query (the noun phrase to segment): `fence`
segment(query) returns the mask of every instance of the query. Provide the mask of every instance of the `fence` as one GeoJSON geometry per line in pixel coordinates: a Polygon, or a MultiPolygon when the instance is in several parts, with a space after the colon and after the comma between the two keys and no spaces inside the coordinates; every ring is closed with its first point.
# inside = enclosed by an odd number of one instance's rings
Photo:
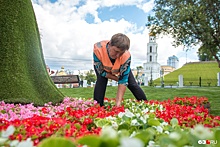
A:
{"type": "MultiPolygon", "coordinates": [[[[183,76],[183,86],[192,86],[207,87],[212,87],[219,86],[218,83],[218,79],[214,78],[213,79],[209,78],[198,77],[196,78],[184,78],[183,76]]],[[[170,86],[168,87],[179,86],[179,81],[178,76],[176,79],[170,80],[163,79],[163,81],[160,81],[160,83],[157,82],[153,83],[153,86],[158,86],[165,87],[170,86]]]]}

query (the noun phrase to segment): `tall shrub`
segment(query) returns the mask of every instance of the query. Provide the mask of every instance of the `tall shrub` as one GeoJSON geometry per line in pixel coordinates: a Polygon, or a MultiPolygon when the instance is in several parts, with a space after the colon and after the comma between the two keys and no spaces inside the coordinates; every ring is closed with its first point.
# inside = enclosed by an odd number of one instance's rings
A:
{"type": "Polygon", "coordinates": [[[53,83],[48,74],[46,70],[45,62],[43,56],[42,47],[37,23],[31,0],[0,0],[0,100],[4,100],[5,102],[16,103],[33,103],[37,105],[42,105],[47,102],[53,102],[54,104],[62,101],[64,96],[56,87],[53,83]]]}

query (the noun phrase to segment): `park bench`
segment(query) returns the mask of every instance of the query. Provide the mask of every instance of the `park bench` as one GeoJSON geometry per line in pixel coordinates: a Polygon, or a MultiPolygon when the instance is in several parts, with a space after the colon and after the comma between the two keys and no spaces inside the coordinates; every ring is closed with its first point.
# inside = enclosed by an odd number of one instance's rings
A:
{"type": "Polygon", "coordinates": [[[61,76],[51,76],[51,78],[55,85],[56,84],[77,84],[76,88],[77,87],[81,86],[80,85],[80,80],[78,75],[65,75],[61,76]]]}

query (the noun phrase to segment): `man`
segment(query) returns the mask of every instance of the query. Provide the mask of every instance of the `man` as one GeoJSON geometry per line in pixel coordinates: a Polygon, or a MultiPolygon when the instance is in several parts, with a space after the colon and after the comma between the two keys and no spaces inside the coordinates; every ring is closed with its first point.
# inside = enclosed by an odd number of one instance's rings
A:
{"type": "Polygon", "coordinates": [[[94,45],[94,50],[93,54],[94,62],[94,68],[96,73],[97,79],[96,84],[94,90],[94,100],[96,100],[102,107],[104,104],[104,98],[106,90],[108,79],[112,79],[113,80],[118,81],[118,88],[116,98],[116,106],[120,106],[127,86],[130,91],[131,91],[137,100],[147,100],[147,99],[143,91],[139,86],[136,81],[132,73],[130,68],[131,58],[130,52],[128,51],[130,47],[130,40],[126,35],[119,33],[114,35],[113,35],[110,41],[106,40],[99,42],[94,45]]]}

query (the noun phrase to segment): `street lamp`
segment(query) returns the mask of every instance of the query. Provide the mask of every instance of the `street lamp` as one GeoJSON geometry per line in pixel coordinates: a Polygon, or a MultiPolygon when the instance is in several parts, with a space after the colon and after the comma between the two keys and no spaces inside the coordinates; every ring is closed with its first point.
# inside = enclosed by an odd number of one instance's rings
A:
{"type": "Polygon", "coordinates": [[[189,49],[186,49],[186,64],[187,62],[187,51],[189,51],[189,49]]]}
{"type": "Polygon", "coordinates": [[[164,69],[161,69],[160,71],[161,83],[161,87],[164,87],[164,78],[163,80],[164,69]]]}

